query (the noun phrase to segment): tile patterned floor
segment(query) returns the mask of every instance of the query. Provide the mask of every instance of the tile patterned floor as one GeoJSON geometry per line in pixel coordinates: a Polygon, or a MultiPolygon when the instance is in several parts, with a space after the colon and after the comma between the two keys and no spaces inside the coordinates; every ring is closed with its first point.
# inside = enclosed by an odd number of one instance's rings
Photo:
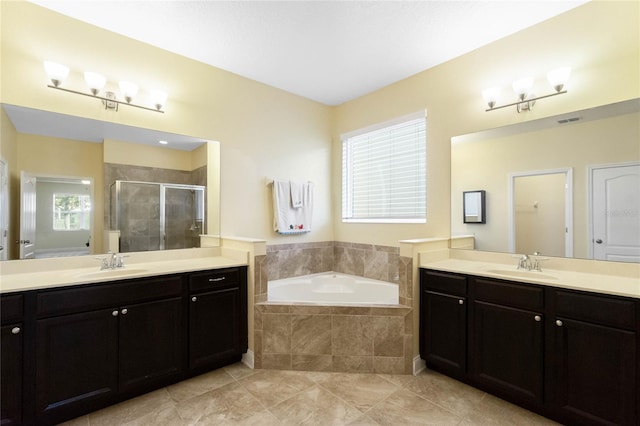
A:
{"type": "Polygon", "coordinates": [[[180,426],[185,425],[375,425],[556,425],[556,423],[435,372],[427,370],[417,376],[260,370],[253,370],[238,363],[158,390],[73,420],[64,424],[68,426],[128,425],[180,426]]]}

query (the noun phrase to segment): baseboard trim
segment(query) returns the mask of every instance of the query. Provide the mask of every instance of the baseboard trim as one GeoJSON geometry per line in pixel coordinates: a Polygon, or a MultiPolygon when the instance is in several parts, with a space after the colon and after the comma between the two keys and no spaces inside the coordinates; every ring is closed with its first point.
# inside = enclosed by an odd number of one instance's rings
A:
{"type": "Polygon", "coordinates": [[[426,363],[419,355],[413,358],[413,373],[414,377],[416,375],[426,368],[426,363]]]}
{"type": "Polygon", "coordinates": [[[247,366],[252,369],[254,369],[254,352],[248,348],[247,352],[242,355],[242,357],[241,362],[247,366]]]}

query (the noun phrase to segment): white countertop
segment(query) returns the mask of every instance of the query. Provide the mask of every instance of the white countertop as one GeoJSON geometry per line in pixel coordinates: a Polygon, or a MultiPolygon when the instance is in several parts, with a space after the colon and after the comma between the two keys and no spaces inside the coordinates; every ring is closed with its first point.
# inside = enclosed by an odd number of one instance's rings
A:
{"type": "MultiPolygon", "coordinates": [[[[211,255],[211,251],[199,251],[195,251],[189,256],[173,256],[169,253],[167,259],[159,259],[142,256],[134,261],[127,262],[124,268],[100,271],[100,262],[89,256],[82,256],[92,260],[81,262],[75,259],[66,261],[61,259],[54,264],[58,267],[46,267],[52,264],[51,259],[42,259],[49,261],[38,263],[38,259],[34,260],[9,261],[12,262],[25,262],[17,266],[13,265],[0,265],[0,294],[15,292],[111,281],[133,278],[147,277],[230,267],[247,266],[246,256],[241,253],[223,253],[227,255],[211,255]],[[22,270],[32,265],[31,271],[22,270]],[[88,263],[94,266],[84,266],[88,263]],[[66,269],[65,266],[73,266],[66,269]]],[[[131,258],[136,258],[132,253],[131,258]]]]}
{"type": "Polygon", "coordinates": [[[454,258],[437,259],[432,260],[420,261],[420,267],[441,271],[451,272],[536,284],[585,291],[616,295],[636,298],[640,298],[640,277],[633,277],[610,274],[589,273],[566,270],[542,268],[542,272],[536,271],[518,270],[513,262],[511,264],[454,258]]]}

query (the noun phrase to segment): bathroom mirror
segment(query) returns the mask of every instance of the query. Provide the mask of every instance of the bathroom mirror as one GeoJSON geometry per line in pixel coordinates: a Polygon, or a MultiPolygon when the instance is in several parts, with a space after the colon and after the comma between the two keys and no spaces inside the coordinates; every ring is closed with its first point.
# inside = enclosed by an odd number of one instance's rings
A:
{"type": "MultiPolygon", "coordinates": [[[[596,213],[607,209],[596,207],[598,197],[594,195],[599,170],[640,169],[640,98],[518,124],[455,137],[451,141],[451,236],[474,235],[475,249],[484,251],[515,252],[512,242],[516,239],[514,234],[519,214],[529,221],[552,210],[558,212],[563,224],[553,227],[544,225],[536,236],[541,239],[535,246],[545,247],[551,237],[571,247],[553,249],[535,248],[542,253],[572,253],[572,257],[605,260],[624,260],[619,257],[598,255],[603,239],[598,235],[596,213]],[[561,177],[559,190],[551,191],[547,184],[537,185],[542,193],[522,202],[510,180],[516,175],[539,175],[560,174],[568,170],[571,176],[566,183],[561,177]],[[486,207],[486,215],[492,219],[481,227],[459,219],[464,213],[463,192],[479,185],[491,196],[491,202],[486,207]],[[565,233],[559,239],[557,235],[546,237],[544,233],[565,233]],[[566,238],[572,231],[574,236],[566,238]]],[[[637,228],[640,202],[632,197],[614,216],[623,221],[624,237],[640,241],[640,232],[637,228]]]]}
{"type": "Polygon", "coordinates": [[[463,223],[478,223],[482,224],[486,223],[486,216],[485,201],[486,191],[482,190],[478,190],[474,191],[463,191],[463,223]]]}
{"type": "MultiPolygon", "coordinates": [[[[43,176],[50,180],[91,181],[92,193],[91,205],[93,209],[90,230],[83,231],[90,234],[89,254],[103,253],[111,237],[104,232],[110,229],[110,187],[116,180],[147,181],[167,184],[192,185],[194,191],[204,186],[204,202],[200,196],[193,198],[200,208],[205,204],[206,220],[198,210],[194,215],[180,222],[188,223],[193,232],[219,235],[219,171],[208,164],[219,164],[219,143],[205,139],[78,117],[6,104],[2,104],[4,125],[8,119],[16,130],[15,137],[3,135],[3,158],[7,152],[14,153],[14,160],[5,160],[11,172],[10,180],[11,196],[8,202],[12,217],[9,227],[10,243],[26,239],[20,237],[21,219],[24,215],[20,210],[21,199],[20,172],[25,171],[37,177],[43,176]],[[161,140],[168,142],[165,146],[158,144],[161,140]]],[[[16,245],[11,253],[11,259],[19,258],[20,245],[16,245]]],[[[50,209],[51,205],[41,202],[36,205],[36,210],[43,208],[50,209]]],[[[151,245],[143,250],[155,250],[163,245],[151,245]]],[[[166,249],[178,247],[173,243],[164,245],[166,249]]],[[[135,211],[140,212],[139,198],[134,198],[138,207],[135,211]]],[[[55,255],[56,247],[51,246],[49,252],[55,255]]],[[[86,247],[86,240],[81,246],[86,247]]]]}

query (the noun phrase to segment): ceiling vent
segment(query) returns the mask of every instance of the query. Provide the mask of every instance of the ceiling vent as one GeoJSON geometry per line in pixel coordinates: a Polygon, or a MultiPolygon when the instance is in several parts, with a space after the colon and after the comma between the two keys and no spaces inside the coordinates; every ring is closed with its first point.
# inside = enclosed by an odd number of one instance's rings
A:
{"type": "Polygon", "coordinates": [[[582,118],[580,117],[573,117],[571,118],[563,119],[556,121],[560,124],[565,124],[575,122],[580,120],[582,118]]]}

